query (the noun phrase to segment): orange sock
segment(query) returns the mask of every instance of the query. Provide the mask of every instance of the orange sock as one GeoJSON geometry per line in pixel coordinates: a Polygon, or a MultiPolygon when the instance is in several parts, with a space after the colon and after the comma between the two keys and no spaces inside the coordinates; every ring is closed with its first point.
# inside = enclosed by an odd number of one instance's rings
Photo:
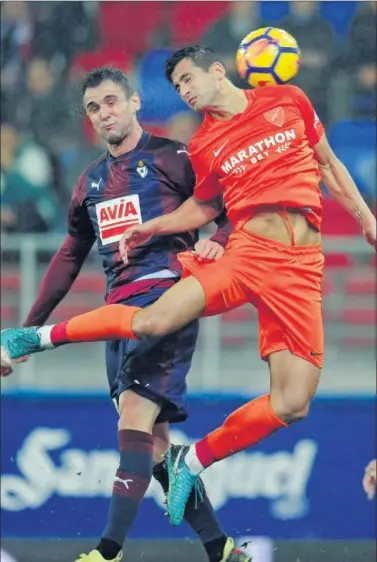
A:
{"type": "Polygon", "coordinates": [[[248,403],[231,413],[226,419],[223,425],[208,435],[202,440],[195,444],[195,449],[197,458],[202,466],[206,468],[215,462],[230,456],[255,444],[280,429],[288,425],[278,418],[271,407],[269,395],[265,395],[248,403]]]}
{"type": "Polygon", "coordinates": [[[105,306],[75,317],[65,322],[53,326],[49,335],[51,343],[55,346],[67,343],[91,342],[98,341],[122,339],[126,338],[137,339],[133,333],[132,328],[133,318],[136,312],[143,310],[138,307],[128,306],[121,304],[114,304],[105,306]]]}

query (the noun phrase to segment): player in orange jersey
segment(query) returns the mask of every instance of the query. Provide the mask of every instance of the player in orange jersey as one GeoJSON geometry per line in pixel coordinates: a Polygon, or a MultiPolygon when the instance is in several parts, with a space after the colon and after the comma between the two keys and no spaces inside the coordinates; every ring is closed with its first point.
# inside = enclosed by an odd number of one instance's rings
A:
{"type": "Polygon", "coordinates": [[[154,236],[182,232],[202,226],[218,215],[222,208],[222,197],[235,229],[229,240],[224,256],[215,263],[200,263],[192,253],[181,254],[185,277],[147,309],[117,305],[105,307],[73,319],[62,325],[22,330],[3,341],[12,357],[70,342],[161,336],[175,331],[196,318],[218,314],[250,302],[258,309],[261,357],[269,363],[271,392],[246,404],[228,417],[222,426],[191,447],[171,447],[168,456],[170,483],[168,508],[172,524],[179,524],[182,520],[187,499],[198,482],[198,474],[213,463],[255,444],[268,436],[307,415],[320,378],[324,351],[321,303],[321,286],[324,262],[320,235],[322,200],[319,183],[322,178],[329,191],[360,224],[368,242],[376,248],[376,222],[343,164],[338,160],[328,143],[322,126],[310,102],[301,90],[293,86],[271,86],[250,91],[238,89],[227,79],[224,67],[213,50],[200,46],[181,48],[167,61],[166,76],[193,110],[205,113],[205,118],[189,149],[197,181],[194,195],[172,213],[128,229],[121,240],[120,250],[124,260],[140,245],[154,236]]]}

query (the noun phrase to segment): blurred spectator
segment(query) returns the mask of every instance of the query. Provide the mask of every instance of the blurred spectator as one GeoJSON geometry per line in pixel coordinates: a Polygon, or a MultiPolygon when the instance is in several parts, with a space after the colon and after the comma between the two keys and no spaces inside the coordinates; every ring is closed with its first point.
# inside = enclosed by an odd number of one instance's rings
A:
{"type": "Polygon", "coordinates": [[[95,47],[95,29],[93,8],[98,2],[90,2],[76,1],[72,2],[62,1],[53,2],[32,2],[32,8],[35,30],[32,43],[34,56],[50,61],[53,59],[58,69],[62,70],[68,66],[77,52],[95,47]]]}
{"type": "Polygon", "coordinates": [[[248,86],[239,76],[236,70],[235,63],[235,58],[237,49],[242,39],[250,32],[263,26],[259,13],[259,2],[249,1],[235,1],[231,2],[229,11],[226,16],[217,21],[205,34],[201,39],[200,42],[214,49],[220,56],[228,72],[230,78],[237,86],[244,87],[248,86]]]}
{"type": "Polygon", "coordinates": [[[17,122],[20,127],[31,129],[37,141],[43,144],[48,144],[51,150],[56,153],[60,152],[77,132],[78,125],[71,114],[69,92],[64,83],[57,77],[53,73],[48,62],[44,59],[34,58],[29,62],[26,72],[26,83],[27,89],[22,100],[18,105],[17,122]]]}
{"type": "Polygon", "coordinates": [[[28,54],[29,46],[32,39],[33,30],[29,16],[28,3],[23,1],[13,1],[11,2],[2,2],[1,7],[1,47],[0,51],[1,61],[1,109],[2,121],[7,119],[12,118],[14,106],[14,96],[20,88],[22,81],[23,64],[25,59],[28,54]]]}
{"type": "MultiPolygon", "coordinates": [[[[13,65],[18,67],[21,59],[26,53],[29,45],[32,39],[32,34],[33,30],[29,16],[28,3],[24,1],[14,1],[10,2],[3,2],[1,8],[1,70],[8,69],[13,65]]],[[[2,77],[3,79],[7,76],[5,72],[2,77]]]]}
{"type": "Polygon", "coordinates": [[[8,124],[1,124],[1,230],[9,232],[39,232],[54,228],[59,211],[53,189],[52,180],[53,172],[51,164],[47,154],[43,148],[34,141],[29,139],[25,140],[13,126],[8,124]]]}
{"type": "Polygon", "coordinates": [[[302,53],[302,61],[300,70],[293,82],[305,91],[311,100],[322,121],[327,121],[327,94],[331,62],[334,56],[335,44],[333,31],[329,23],[320,16],[319,12],[320,2],[295,0],[290,3],[290,14],[280,22],[279,26],[293,35],[297,40],[302,53]]]}
{"type": "Polygon", "coordinates": [[[349,59],[351,66],[356,67],[365,64],[376,63],[376,27],[377,5],[377,1],[366,1],[359,4],[359,8],[351,22],[349,44],[349,59]]]}
{"type": "Polygon", "coordinates": [[[177,114],[168,122],[167,129],[167,137],[172,139],[177,140],[188,145],[190,142],[192,137],[196,132],[199,128],[200,122],[198,118],[195,114],[190,114],[186,112],[182,112],[177,114]]]}
{"type": "Polygon", "coordinates": [[[164,2],[161,7],[161,15],[160,20],[156,28],[150,35],[148,39],[148,45],[149,49],[162,49],[169,48],[172,44],[173,40],[172,17],[172,12],[174,8],[174,4],[171,2],[164,2]]]}
{"type": "Polygon", "coordinates": [[[376,26],[377,4],[374,0],[360,3],[359,9],[352,20],[350,30],[350,35],[346,60],[348,64],[351,75],[351,86],[352,90],[351,103],[351,109],[355,115],[364,116],[375,118],[376,106],[377,69],[376,56],[376,26]]]}

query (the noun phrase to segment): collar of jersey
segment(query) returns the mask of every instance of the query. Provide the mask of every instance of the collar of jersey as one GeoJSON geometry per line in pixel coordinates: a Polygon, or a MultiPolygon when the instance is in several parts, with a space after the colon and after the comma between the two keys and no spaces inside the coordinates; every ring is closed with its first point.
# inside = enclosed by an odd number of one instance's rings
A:
{"type": "Polygon", "coordinates": [[[130,156],[136,152],[144,148],[148,143],[151,137],[151,133],[148,132],[143,130],[142,134],[135,148],[123,154],[116,157],[113,157],[108,151],[107,154],[107,158],[111,161],[116,161],[124,159],[130,156]]]}
{"type": "Polygon", "coordinates": [[[204,121],[208,123],[214,123],[227,125],[228,124],[236,121],[243,118],[246,112],[248,112],[255,97],[254,90],[246,90],[244,89],[248,102],[246,109],[242,112],[233,116],[229,119],[224,121],[216,119],[208,113],[205,114],[204,121]]]}

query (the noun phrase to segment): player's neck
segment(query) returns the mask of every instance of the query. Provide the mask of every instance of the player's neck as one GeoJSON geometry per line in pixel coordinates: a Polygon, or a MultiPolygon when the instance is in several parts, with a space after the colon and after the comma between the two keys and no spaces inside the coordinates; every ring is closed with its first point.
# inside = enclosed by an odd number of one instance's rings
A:
{"type": "Polygon", "coordinates": [[[131,151],[136,147],[139,142],[143,132],[143,130],[139,124],[137,123],[119,145],[108,145],[108,150],[113,157],[117,157],[127,153],[131,151]]]}
{"type": "Polygon", "coordinates": [[[235,86],[228,80],[224,82],[216,100],[215,105],[206,111],[214,118],[218,120],[228,120],[236,115],[244,112],[248,105],[248,98],[243,90],[235,86]]]}

